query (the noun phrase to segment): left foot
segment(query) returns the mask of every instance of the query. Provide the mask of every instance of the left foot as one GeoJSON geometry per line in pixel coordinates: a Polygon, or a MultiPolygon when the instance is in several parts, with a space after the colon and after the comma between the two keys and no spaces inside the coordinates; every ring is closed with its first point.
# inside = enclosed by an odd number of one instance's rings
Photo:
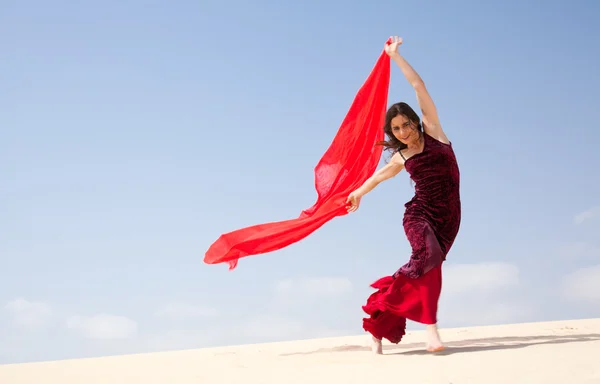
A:
{"type": "Polygon", "coordinates": [[[379,355],[383,354],[382,341],[372,336],[372,343],[371,348],[373,353],[375,354],[379,354],[379,355]]]}

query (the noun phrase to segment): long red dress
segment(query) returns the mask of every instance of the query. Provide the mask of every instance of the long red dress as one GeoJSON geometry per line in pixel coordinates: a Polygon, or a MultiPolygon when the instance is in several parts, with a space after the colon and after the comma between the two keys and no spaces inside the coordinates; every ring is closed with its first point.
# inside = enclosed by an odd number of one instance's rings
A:
{"type": "Polygon", "coordinates": [[[461,219],[460,174],[456,158],[451,144],[445,144],[424,133],[424,147],[422,152],[408,158],[405,162],[405,167],[415,185],[415,196],[405,204],[406,209],[403,221],[404,230],[412,249],[410,260],[391,276],[383,277],[371,285],[376,291],[368,299],[363,309],[370,317],[363,319],[363,329],[379,339],[385,338],[394,343],[399,343],[405,333],[407,319],[425,324],[435,324],[437,320],[437,309],[442,283],[441,267],[458,233],[461,219]]]}

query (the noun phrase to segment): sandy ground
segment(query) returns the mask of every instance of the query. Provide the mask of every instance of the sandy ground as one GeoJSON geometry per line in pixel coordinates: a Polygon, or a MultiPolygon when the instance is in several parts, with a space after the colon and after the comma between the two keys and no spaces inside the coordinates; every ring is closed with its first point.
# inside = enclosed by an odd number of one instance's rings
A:
{"type": "Polygon", "coordinates": [[[533,384],[600,384],[600,318],[568,321],[450,329],[442,330],[441,335],[449,348],[444,352],[434,355],[423,350],[424,332],[410,332],[399,345],[384,344],[384,355],[374,356],[368,348],[369,337],[358,336],[157,353],[0,366],[0,384],[119,384],[123,383],[132,384],[223,384],[227,383],[268,384],[322,383],[327,384],[377,383],[494,384],[522,383],[533,384]]]}

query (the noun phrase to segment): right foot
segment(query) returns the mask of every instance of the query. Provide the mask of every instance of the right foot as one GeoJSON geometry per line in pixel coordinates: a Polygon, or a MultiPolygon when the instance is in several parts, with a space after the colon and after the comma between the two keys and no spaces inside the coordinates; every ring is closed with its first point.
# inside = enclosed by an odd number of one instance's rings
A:
{"type": "Polygon", "coordinates": [[[444,346],[440,338],[436,325],[427,325],[427,350],[430,352],[438,352],[444,350],[444,346]]]}
{"type": "Polygon", "coordinates": [[[373,354],[383,354],[382,341],[372,336],[372,346],[371,346],[373,354]]]}

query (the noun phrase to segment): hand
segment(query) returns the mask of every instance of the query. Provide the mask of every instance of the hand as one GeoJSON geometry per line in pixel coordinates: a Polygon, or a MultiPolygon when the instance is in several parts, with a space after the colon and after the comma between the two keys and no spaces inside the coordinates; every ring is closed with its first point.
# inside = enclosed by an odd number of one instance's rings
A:
{"type": "Polygon", "coordinates": [[[353,212],[357,210],[360,204],[361,199],[362,197],[357,191],[353,191],[349,196],[347,200],[348,205],[347,207],[347,211],[349,212],[353,212]]]}
{"type": "Polygon", "coordinates": [[[391,57],[397,55],[399,55],[398,49],[400,45],[401,45],[403,41],[401,37],[395,36],[391,36],[390,39],[391,40],[390,44],[386,44],[384,48],[386,53],[391,57]]]}

